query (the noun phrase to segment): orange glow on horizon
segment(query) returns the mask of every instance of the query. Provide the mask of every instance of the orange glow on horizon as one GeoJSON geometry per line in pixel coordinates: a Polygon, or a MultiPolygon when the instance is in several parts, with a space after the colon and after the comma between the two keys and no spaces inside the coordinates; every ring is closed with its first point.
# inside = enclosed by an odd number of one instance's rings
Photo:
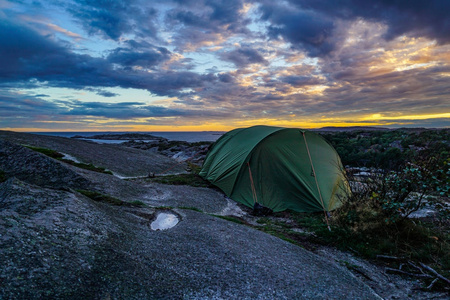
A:
{"type": "Polygon", "coordinates": [[[41,128],[12,128],[10,127],[0,128],[0,130],[16,131],[21,132],[148,132],[153,131],[162,132],[166,131],[179,132],[188,131],[192,132],[199,131],[228,131],[237,128],[248,127],[256,125],[261,125],[297,128],[312,129],[326,127],[376,126],[381,126],[388,127],[393,125],[397,126],[412,125],[414,120],[421,120],[444,119],[450,118],[450,113],[444,113],[417,115],[390,115],[383,113],[374,113],[374,114],[355,117],[350,116],[336,117],[307,117],[291,115],[289,119],[275,118],[245,119],[234,119],[221,122],[218,121],[183,125],[180,121],[171,125],[146,125],[122,124],[117,120],[113,119],[105,120],[99,120],[89,119],[90,123],[88,127],[82,127],[84,123],[57,121],[59,122],[41,121],[40,123],[45,125],[41,128]],[[49,126],[58,124],[61,128],[55,129],[49,126]]]}

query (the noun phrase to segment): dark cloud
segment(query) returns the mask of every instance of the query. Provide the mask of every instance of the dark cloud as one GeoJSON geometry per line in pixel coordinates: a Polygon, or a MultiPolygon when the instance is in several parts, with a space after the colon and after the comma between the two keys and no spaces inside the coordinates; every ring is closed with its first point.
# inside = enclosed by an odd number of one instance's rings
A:
{"type": "Polygon", "coordinates": [[[114,97],[119,95],[116,93],[100,90],[101,91],[97,91],[97,94],[102,96],[105,97],[114,97]]]}
{"type": "Polygon", "coordinates": [[[283,2],[264,1],[259,8],[262,20],[270,23],[267,27],[269,36],[273,39],[282,38],[291,43],[294,48],[303,49],[311,56],[320,56],[325,55],[334,49],[334,44],[329,40],[333,33],[334,25],[333,20],[328,18],[318,11],[306,10],[299,9],[294,6],[288,6],[283,2]]]}
{"type": "Polygon", "coordinates": [[[299,87],[311,85],[316,85],[325,83],[326,82],[322,79],[316,77],[306,76],[291,75],[289,76],[283,76],[279,78],[280,81],[288,84],[295,87],[299,87]]]}
{"type": "Polygon", "coordinates": [[[161,63],[170,59],[171,55],[170,51],[165,48],[161,47],[148,47],[151,48],[144,51],[140,51],[123,48],[116,48],[107,56],[107,60],[112,63],[118,64],[122,66],[129,67],[137,66],[145,68],[153,68],[161,63]]]}
{"type": "Polygon", "coordinates": [[[246,18],[242,12],[244,1],[240,0],[220,1],[222,0],[201,0],[199,1],[173,1],[176,5],[167,11],[165,18],[166,26],[176,33],[174,36],[173,45],[176,45],[178,51],[183,52],[192,48],[201,46],[205,42],[217,41],[224,37],[228,37],[237,34],[244,34],[250,38],[251,34],[247,27],[250,23],[250,19],[246,18]]]}
{"type": "Polygon", "coordinates": [[[39,114],[48,113],[48,111],[52,111],[59,110],[57,105],[51,102],[41,99],[37,96],[33,96],[16,93],[12,93],[4,91],[0,93],[0,116],[5,117],[9,117],[12,115],[16,116],[18,114],[26,115],[30,112],[34,112],[35,114],[39,114]]]}
{"type": "Polygon", "coordinates": [[[167,21],[178,23],[188,27],[195,27],[203,29],[208,29],[217,31],[221,31],[221,26],[228,26],[227,30],[236,31],[242,30],[242,25],[247,24],[248,20],[244,20],[240,12],[243,7],[243,0],[237,0],[223,1],[219,0],[206,0],[202,1],[173,1],[178,4],[178,5],[167,13],[167,21]]]}
{"type": "Polygon", "coordinates": [[[85,88],[83,89],[89,91],[94,92],[98,95],[100,95],[104,97],[114,97],[119,96],[119,94],[107,91],[101,89],[91,88],[85,88]]]}
{"type": "Polygon", "coordinates": [[[157,48],[151,49],[146,52],[135,52],[122,48],[114,50],[106,59],[76,54],[61,46],[51,39],[40,35],[27,27],[7,20],[0,20],[0,66],[0,78],[4,84],[8,82],[21,83],[36,80],[40,82],[46,82],[47,86],[81,89],[88,87],[116,87],[146,89],[155,94],[175,96],[184,89],[202,87],[204,81],[216,80],[217,77],[210,75],[203,75],[186,71],[177,72],[164,70],[150,73],[143,70],[130,70],[129,66],[140,65],[147,67],[153,66],[168,59],[171,54],[164,48],[157,48]]]}
{"type": "Polygon", "coordinates": [[[333,17],[337,17],[345,19],[353,18],[362,18],[367,20],[378,21],[385,23],[389,26],[387,37],[393,38],[406,33],[416,36],[426,36],[430,38],[435,39],[442,43],[450,43],[450,13],[450,1],[446,0],[399,0],[395,1],[379,0],[367,0],[363,1],[355,0],[310,1],[306,0],[289,0],[289,2],[296,6],[306,10],[310,10],[319,11],[333,17]]]}
{"type": "Polygon", "coordinates": [[[249,1],[256,4],[247,15],[244,0],[221,1],[201,0],[146,1],[66,0],[48,3],[40,7],[30,0],[14,11],[14,4],[0,19],[0,124],[16,124],[12,116],[30,120],[88,120],[115,118],[118,124],[151,118],[158,124],[168,124],[167,118],[189,121],[235,119],[250,121],[259,118],[286,119],[290,115],[314,117],[321,115],[336,119],[387,112],[409,115],[448,111],[448,98],[450,87],[447,47],[428,43],[426,52],[420,40],[406,39],[407,43],[392,39],[402,34],[432,38],[443,44],[450,41],[449,1],[321,0],[249,1]],[[75,101],[76,92],[62,97],[54,94],[27,96],[29,88],[61,87],[90,91],[106,98],[119,96],[109,88],[130,88],[148,91],[154,95],[171,97],[167,107],[139,102],[108,103],[75,101]],[[82,28],[41,10],[50,7],[61,13],[61,2],[82,28]],[[64,34],[82,34],[81,28],[90,34],[90,38],[58,40],[64,34]],[[215,63],[213,56],[232,63],[221,69],[223,62],[215,63]],[[98,47],[91,46],[100,37],[109,41],[100,41],[98,47]],[[7,89],[23,93],[3,93],[7,89]],[[233,63],[236,70],[228,71],[233,63]],[[207,69],[206,74],[195,71],[207,69]],[[372,24],[379,21],[383,26],[372,24]]]}
{"type": "Polygon", "coordinates": [[[94,35],[100,35],[107,39],[117,40],[124,35],[130,33],[149,38],[157,38],[158,32],[157,28],[153,20],[156,20],[157,12],[150,1],[147,5],[143,5],[139,1],[133,0],[117,0],[113,1],[105,0],[79,0],[72,3],[68,4],[67,10],[75,17],[76,17],[89,34],[94,35]]]}
{"type": "Polygon", "coordinates": [[[231,75],[227,73],[220,73],[219,72],[218,77],[221,82],[228,83],[233,83],[235,80],[235,78],[231,75]]]}
{"type": "Polygon", "coordinates": [[[389,26],[385,38],[390,39],[406,34],[418,37],[423,36],[434,39],[443,44],[450,42],[450,13],[450,0],[432,0],[428,1],[416,0],[401,0],[397,1],[375,0],[362,1],[358,0],[319,0],[315,1],[303,0],[289,0],[285,2],[275,2],[267,0],[256,1],[259,5],[259,10],[261,14],[261,20],[268,22],[267,29],[270,38],[282,38],[291,43],[294,48],[305,50],[311,56],[323,56],[328,54],[336,48],[337,44],[343,41],[336,37],[336,21],[340,20],[349,21],[359,19],[377,22],[381,22],[389,26]]]}
{"type": "Polygon", "coordinates": [[[243,47],[235,50],[230,51],[222,53],[220,56],[223,60],[229,61],[235,64],[239,68],[245,67],[250,64],[269,64],[260,53],[256,50],[249,47],[243,47]]]}
{"type": "Polygon", "coordinates": [[[18,117],[23,122],[30,122],[50,120],[59,121],[81,120],[86,117],[110,118],[123,120],[127,119],[150,118],[183,117],[189,118],[201,115],[219,117],[225,114],[221,112],[194,110],[179,108],[180,109],[145,104],[140,102],[127,102],[115,103],[93,102],[69,101],[55,101],[45,100],[38,97],[14,92],[2,91],[0,94],[0,116],[2,120],[0,123],[13,124],[12,120],[18,117]],[[53,114],[48,114],[50,110],[53,114]]]}
{"type": "Polygon", "coordinates": [[[151,106],[136,102],[109,103],[91,102],[74,102],[70,104],[70,109],[66,112],[63,113],[67,115],[92,116],[106,118],[125,119],[158,117],[164,117],[181,116],[186,115],[186,111],[157,106],[151,106]]]}
{"type": "Polygon", "coordinates": [[[102,103],[104,102],[87,102],[73,101],[64,103],[65,106],[68,107],[67,111],[63,112],[62,115],[81,116],[90,116],[103,118],[124,119],[122,120],[131,119],[160,118],[175,117],[184,117],[188,118],[192,117],[196,117],[200,115],[211,116],[216,116],[223,115],[220,113],[188,109],[186,108],[174,108],[152,105],[148,105],[144,103],[138,102],[102,103]]]}

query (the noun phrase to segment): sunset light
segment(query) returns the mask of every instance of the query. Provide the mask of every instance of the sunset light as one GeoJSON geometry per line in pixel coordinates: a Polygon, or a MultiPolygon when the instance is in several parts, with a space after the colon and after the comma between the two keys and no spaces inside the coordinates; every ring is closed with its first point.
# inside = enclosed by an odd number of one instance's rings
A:
{"type": "Polygon", "coordinates": [[[274,3],[267,1],[200,1],[194,5],[189,1],[130,1],[108,5],[100,0],[87,3],[68,0],[59,2],[47,1],[2,1],[0,17],[0,86],[0,129],[19,131],[188,131],[227,130],[241,126],[258,124],[312,128],[329,126],[449,127],[450,104],[450,28],[442,28],[443,24],[450,24],[448,16],[437,11],[439,6],[424,7],[379,1],[286,1],[274,3]]]}

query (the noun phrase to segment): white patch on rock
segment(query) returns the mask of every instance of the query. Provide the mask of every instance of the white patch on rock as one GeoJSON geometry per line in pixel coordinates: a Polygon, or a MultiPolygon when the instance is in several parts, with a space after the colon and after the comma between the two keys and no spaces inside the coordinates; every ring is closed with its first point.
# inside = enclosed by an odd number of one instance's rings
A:
{"type": "Polygon", "coordinates": [[[111,172],[114,174],[112,175],[120,179],[135,179],[144,178],[148,178],[148,176],[123,176],[118,174],[114,172],[111,172]]]}
{"type": "Polygon", "coordinates": [[[151,229],[154,230],[164,230],[169,229],[175,226],[179,221],[178,217],[174,214],[170,213],[159,213],[156,219],[156,220],[151,223],[151,229]]]}
{"type": "Polygon", "coordinates": [[[225,207],[222,211],[218,213],[218,215],[225,216],[232,216],[241,217],[247,214],[243,211],[241,209],[235,202],[227,197],[226,196],[227,203],[227,207],[225,207]]]}

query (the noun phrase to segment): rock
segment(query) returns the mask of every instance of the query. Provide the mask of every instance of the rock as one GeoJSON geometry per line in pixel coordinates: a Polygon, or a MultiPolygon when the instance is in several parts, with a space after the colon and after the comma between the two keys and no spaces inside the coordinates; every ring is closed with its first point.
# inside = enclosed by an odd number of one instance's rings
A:
{"type": "Polygon", "coordinates": [[[0,140],[4,140],[18,144],[24,144],[51,149],[63,153],[71,155],[80,161],[87,164],[92,164],[98,167],[102,167],[111,171],[115,174],[125,177],[145,176],[151,172],[157,174],[162,172],[173,166],[169,173],[180,173],[185,172],[186,164],[179,164],[175,161],[167,157],[160,154],[115,144],[98,144],[82,140],[51,136],[37,135],[25,133],[20,133],[0,130],[0,140]]]}
{"type": "Polygon", "coordinates": [[[131,208],[115,206],[95,202],[77,193],[44,188],[14,179],[10,179],[0,185],[0,233],[0,254],[2,258],[0,294],[0,299],[164,299],[308,299],[312,298],[361,299],[378,299],[374,293],[349,273],[301,248],[259,231],[202,213],[189,210],[176,209],[172,212],[180,217],[180,222],[173,228],[155,231],[151,230],[151,223],[156,217],[157,212],[151,208],[131,208]]]}
{"type": "Polygon", "coordinates": [[[16,177],[22,180],[33,184],[60,189],[61,188],[85,188],[90,185],[89,181],[84,178],[61,163],[40,153],[38,153],[25,147],[2,140],[0,140],[0,170],[3,170],[7,177],[16,177]]]}

